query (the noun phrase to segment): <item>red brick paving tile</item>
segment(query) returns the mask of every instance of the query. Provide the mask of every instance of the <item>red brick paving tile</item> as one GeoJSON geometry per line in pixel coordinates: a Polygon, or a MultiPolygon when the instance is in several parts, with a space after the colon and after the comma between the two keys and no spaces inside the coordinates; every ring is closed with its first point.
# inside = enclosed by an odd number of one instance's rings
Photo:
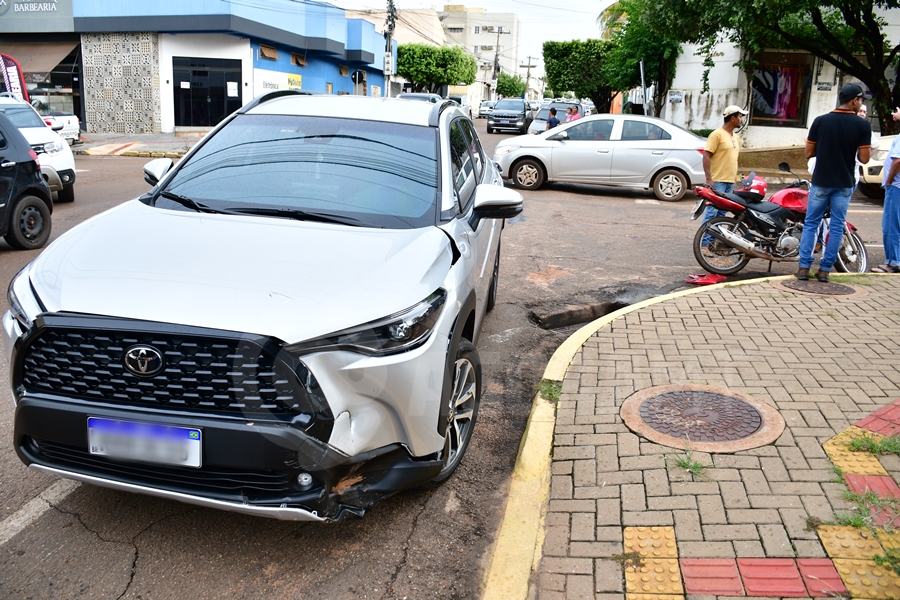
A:
{"type": "Polygon", "coordinates": [[[900,433],[900,400],[896,400],[890,404],[883,407],[855,424],[856,426],[884,435],[892,435],[900,433]]]}
{"type": "MultiPolygon", "coordinates": [[[[863,494],[872,491],[882,498],[900,498],[900,488],[892,478],[887,476],[855,475],[844,474],[844,479],[851,491],[857,494],[863,494]]],[[[896,523],[897,513],[889,507],[877,508],[870,506],[874,523],[878,526],[883,526],[888,523],[896,523]]]]}
{"type": "Polygon", "coordinates": [[[738,558],[737,561],[747,595],[754,596],[801,597],[807,597],[807,591],[797,567],[793,559],[766,558],[738,558]]]}
{"type": "Polygon", "coordinates": [[[819,558],[812,559],[796,559],[803,580],[807,587],[810,597],[834,597],[840,595],[846,595],[847,591],[831,559],[819,558]]]}
{"type": "Polygon", "coordinates": [[[738,596],[743,595],[743,588],[735,559],[680,558],[682,576],[687,594],[738,596]]]}

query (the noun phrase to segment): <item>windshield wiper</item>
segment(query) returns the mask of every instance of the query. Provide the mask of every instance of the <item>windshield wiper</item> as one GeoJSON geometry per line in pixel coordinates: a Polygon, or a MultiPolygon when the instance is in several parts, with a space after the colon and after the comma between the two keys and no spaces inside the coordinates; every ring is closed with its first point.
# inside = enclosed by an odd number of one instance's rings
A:
{"type": "Polygon", "coordinates": [[[358,226],[359,220],[351,217],[333,215],[325,213],[309,212],[298,209],[290,208],[245,207],[236,207],[229,209],[230,213],[280,217],[289,218],[302,221],[310,221],[358,226]]]}
{"type": "Polygon", "coordinates": [[[159,195],[176,202],[186,207],[202,213],[227,214],[235,214],[228,210],[214,208],[188,197],[164,190],[159,193],[159,195]]]}

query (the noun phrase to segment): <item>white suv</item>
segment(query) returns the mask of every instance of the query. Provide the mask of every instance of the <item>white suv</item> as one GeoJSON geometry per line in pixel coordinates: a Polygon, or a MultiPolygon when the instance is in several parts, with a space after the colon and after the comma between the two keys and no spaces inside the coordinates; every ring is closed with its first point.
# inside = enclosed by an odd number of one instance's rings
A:
{"type": "Polygon", "coordinates": [[[475,345],[483,318],[496,300],[503,221],[522,212],[522,195],[504,187],[498,171],[485,154],[469,118],[451,101],[432,103],[354,96],[303,96],[301,92],[279,91],[260,97],[227,118],[173,168],[171,159],[156,159],[144,168],[153,190],[85,222],[58,239],[12,281],[3,327],[16,405],[14,447],[23,462],[40,471],[108,487],[261,516],[318,521],[361,515],[377,500],[402,490],[446,480],[459,464],[473,435],[481,397],[481,364],[475,345]]]}
{"type": "MultiPolygon", "coordinates": [[[[0,97],[0,111],[16,125],[39,157],[42,175],[49,185],[51,192],[56,193],[56,202],[70,202],[74,201],[75,161],[69,145],[54,129],[47,125],[37,111],[29,104],[10,97],[0,97]]],[[[63,129],[60,124],[57,129],[63,129]]]]}

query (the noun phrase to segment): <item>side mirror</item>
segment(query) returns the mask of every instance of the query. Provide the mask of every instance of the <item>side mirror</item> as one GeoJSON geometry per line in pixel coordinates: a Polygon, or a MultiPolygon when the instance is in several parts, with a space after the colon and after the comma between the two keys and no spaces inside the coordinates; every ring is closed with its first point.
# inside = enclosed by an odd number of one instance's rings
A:
{"type": "Polygon", "coordinates": [[[508,219],[519,215],[524,207],[524,200],[521,194],[505,187],[489,184],[481,184],[476,187],[473,214],[473,218],[475,222],[482,219],[508,219]]]}
{"type": "Polygon", "coordinates": [[[173,163],[172,159],[166,158],[158,158],[146,163],[143,170],[144,174],[144,180],[152,186],[156,186],[159,182],[169,171],[172,167],[173,163]]]}
{"type": "Polygon", "coordinates": [[[790,172],[790,167],[788,163],[786,162],[782,162],[778,164],[778,169],[781,171],[790,172]]]}
{"type": "Polygon", "coordinates": [[[567,131],[563,131],[549,137],[546,139],[553,141],[560,141],[567,140],[569,137],[567,131]]]}
{"type": "Polygon", "coordinates": [[[51,127],[51,129],[55,132],[61,131],[64,128],[64,124],[56,122],[54,122],[54,123],[51,127]]]}

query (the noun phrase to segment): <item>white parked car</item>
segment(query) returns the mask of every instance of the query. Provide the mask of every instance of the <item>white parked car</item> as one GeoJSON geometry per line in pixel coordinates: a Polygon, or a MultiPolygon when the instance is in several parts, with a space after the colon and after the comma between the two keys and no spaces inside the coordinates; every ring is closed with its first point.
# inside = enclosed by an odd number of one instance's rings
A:
{"type": "Polygon", "coordinates": [[[706,182],[701,162],[706,140],[658,118],[632,115],[602,114],[588,116],[537,134],[504,139],[496,146],[493,159],[499,166],[504,177],[510,179],[517,188],[528,190],[537,189],[546,182],[569,182],[652,189],[659,200],[679,201],[691,187],[706,182]]]}
{"type": "Polygon", "coordinates": [[[37,154],[41,165],[41,171],[51,190],[56,196],[56,202],[70,202],[74,201],[75,161],[69,145],[54,129],[57,127],[61,129],[61,125],[51,128],[31,105],[10,97],[0,97],[0,111],[16,125],[37,154]]]}
{"type": "Polygon", "coordinates": [[[39,110],[46,124],[57,131],[57,125],[62,125],[62,128],[58,130],[59,135],[71,146],[80,143],[80,121],[76,115],[59,111],[43,112],[39,110]]]}
{"type": "Polygon", "coordinates": [[[473,436],[482,392],[481,365],[476,345],[482,321],[496,301],[503,220],[522,212],[522,195],[507,188],[481,146],[471,121],[453,101],[421,102],[354,96],[312,96],[285,90],[263,95],[228,117],[192,149],[176,167],[169,158],[148,162],[144,173],[153,190],[80,224],[55,241],[12,280],[3,327],[15,407],[14,448],[24,463],[39,471],[111,488],[244,513],[293,520],[324,521],[362,515],[375,501],[405,489],[446,481],[460,463],[473,436]]]}

